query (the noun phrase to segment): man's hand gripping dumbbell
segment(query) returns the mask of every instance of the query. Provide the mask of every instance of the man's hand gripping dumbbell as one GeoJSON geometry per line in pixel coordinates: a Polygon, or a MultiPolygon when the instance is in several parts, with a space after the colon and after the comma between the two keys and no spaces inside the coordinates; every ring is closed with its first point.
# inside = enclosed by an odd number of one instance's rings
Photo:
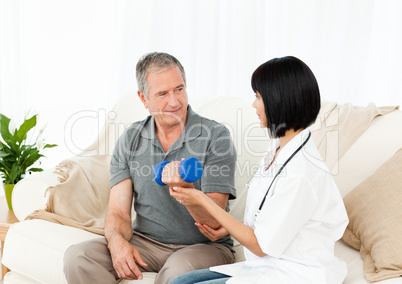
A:
{"type": "Polygon", "coordinates": [[[155,165],[153,172],[154,180],[160,185],[167,185],[171,187],[178,186],[185,187],[189,187],[189,183],[190,184],[196,181],[201,178],[203,171],[202,165],[199,160],[193,157],[192,157],[181,160],[183,161],[168,162],[170,161],[163,161],[155,165]]]}

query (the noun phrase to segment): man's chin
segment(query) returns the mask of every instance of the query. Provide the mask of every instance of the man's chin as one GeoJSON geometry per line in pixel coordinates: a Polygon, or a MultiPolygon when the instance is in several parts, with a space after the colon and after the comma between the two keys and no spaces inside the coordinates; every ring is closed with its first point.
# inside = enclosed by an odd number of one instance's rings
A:
{"type": "Polygon", "coordinates": [[[174,126],[178,125],[182,125],[184,130],[185,122],[185,117],[177,115],[163,115],[162,117],[162,121],[163,121],[165,125],[174,126]]]}
{"type": "Polygon", "coordinates": [[[177,121],[175,122],[180,123],[185,122],[187,115],[187,113],[180,110],[181,111],[170,112],[166,112],[166,110],[163,114],[164,120],[177,121]]]}

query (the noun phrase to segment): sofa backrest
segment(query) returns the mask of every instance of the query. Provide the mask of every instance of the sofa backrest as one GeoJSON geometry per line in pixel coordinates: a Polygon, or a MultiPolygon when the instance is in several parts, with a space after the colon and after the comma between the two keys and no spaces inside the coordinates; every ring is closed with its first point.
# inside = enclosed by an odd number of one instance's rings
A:
{"type": "MultiPolygon", "coordinates": [[[[226,96],[218,97],[193,98],[189,97],[189,103],[196,112],[203,116],[224,124],[230,131],[238,154],[235,180],[238,198],[231,202],[231,214],[242,221],[245,205],[246,185],[256,170],[261,159],[271,144],[266,130],[261,128],[255,110],[251,107],[252,97],[248,100],[243,98],[226,96]]],[[[339,161],[336,171],[331,171],[340,191],[343,196],[368,177],[383,163],[397,151],[402,145],[402,111],[398,110],[384,116],[376,117],[368,128],[349,149],[339,161]]],[[[116,141],[125,128],[135,121],[144,119],[149,113],[144,107],[135,92],[130,92],[120,99],[110,112],[105,126],[96,141],[84,151],[82,155],[94,154],[105,155],[112,155],[116,141]]],[[[336,151],[337,149],[328,148],[327,151],[336,151]]]]}
{"type": "Polygon", "coordinates": [[[402,110],[396,110],[388,114],[374,118],[368,129],[362,134],[339,161],[337,174],[333,175],[335,181],[343,197],[372,174],[384,163],[395,154],[398,150],[402,148],[402,110]]]}

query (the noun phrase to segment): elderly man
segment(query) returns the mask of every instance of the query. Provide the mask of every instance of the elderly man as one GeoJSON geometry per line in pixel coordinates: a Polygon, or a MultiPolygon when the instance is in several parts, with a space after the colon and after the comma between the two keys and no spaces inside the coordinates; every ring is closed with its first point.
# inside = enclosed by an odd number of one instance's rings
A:
{"type": "MultiPolygon", "coordinates": [[[[220,228],[220,224],[201,207],[183,205],[170,196],[168,187],[159,185],[153,180],[152,169],[160,161],[179,161],[183,158],[194,157],[200,160],[204,170],[201,179],[185,186],[195,188],[204,192],[207,196],[224,209],[228,210],[228,200],[235,198],[234,178],[236,154],[229,132],[223,125],[200,116],[194,112],[188,104],[185,75],[182,65],[175,57],[165,53],[150,53],[141,58],[137,64],[136,71],[139,98],[151,114],[145,120],[134,123],[126,129],[117,142],[111,162],[110,175],[111,192],[109,206],[105,221],[105,237],[81,243],[67,249],[64,259],[64,269],[67,281],[71,283],[115,283],[119,278],[133,280],[143,278],[142,272],[158,272],[154,283],[167,283],[182,273],[195,269],[205,268],[215,265],[232,263],[234,259],[232,248],[232,241],[229,235],[217,240],[206,233],[206,229],[211,228],[215,230],[220,228]],[[136,214],[135,222],[131,223],[131,209],[133,203],[136,214]]],[[[177,177],[163,177],[166,184],[173,186],[177,177]]],[[[173,165],[170,172],[176,174],[173,165]]]]}

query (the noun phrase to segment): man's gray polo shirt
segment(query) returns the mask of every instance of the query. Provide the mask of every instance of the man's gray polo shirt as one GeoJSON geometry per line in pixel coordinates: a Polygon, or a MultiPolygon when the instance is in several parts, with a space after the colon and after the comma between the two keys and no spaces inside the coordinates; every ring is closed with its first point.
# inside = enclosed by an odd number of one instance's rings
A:
{"type": "MultiPolygon", "coordinates": [[[[181,135],[165,153],[158,138],[155,133],[155,122],[153,116],[148,116],[145,120],[134,123],[126,129],[117,142],[111,162],[110,175],[110,187],[129,177],[133,184],[134,206],[136,213],[136,218],[133,224],[133,229],[163,243],[176,244],[191,244],[209,242],[211,241],[200,233],[187,209],[170,196],[168,186],[160,186],[153,179],[153,166],[162,161],[179,161],[183,158],[196,157],[202,163],[204,171],[202,178],[194,183],[195,187],[206,193],[211,192],[228,193],[230,199],[234,199],[236,195],[234,184],[234,178],[236,159],[236,152],[228,129],[215,121],[204,118],[195,113],[189,105],[187,122],[181,135]]],[[[229,236],[217,241],[229,246],[233,243],[229,236]]]]}

